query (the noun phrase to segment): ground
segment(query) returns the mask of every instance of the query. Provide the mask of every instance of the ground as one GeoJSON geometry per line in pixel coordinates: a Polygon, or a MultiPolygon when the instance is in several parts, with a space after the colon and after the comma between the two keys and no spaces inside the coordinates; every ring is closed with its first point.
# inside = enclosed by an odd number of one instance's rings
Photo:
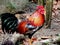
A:
{"type": "MultiPolygon", "coordinates": [[[[45,26],[43,27],[32,36],[35,37],[39,40],[41,40],[41,38],[51,38],[52,36],[52,38],[56,36],[58,35],[56,34],[60,34],[60,9],[56,9],[55,11],[56,12],[52,14],[52,20],[51,25],[51,29],[46,29],[45,26]]],[[[0,34],[0,43],[4,37],[3,34],[0,34]],[[2,37],[3,37],[3,38],[2,39],[2,37]]],[[[59,6],[58,6],[56,4],[54,8],[60,8],[59,6]],[[57,7],[56,7],[56,6],[57,6],[57,7]]],[[[37,42],[38,45],[40,45],[42,43],[37,42]],[[40,44],[38,44],[38,43],[39,43],[40,44]]],[[[60,0],[58,3],[58,5],[60,4],[60,0]]],[[[53,45],[57,45],[55,44],[53,44],[53,45]]],[[[35,45],[36,45],[36,44],[35,43],[35,45]]],[[[52,45],[52,44],[51,44],[51,45],[52,45]]]]}

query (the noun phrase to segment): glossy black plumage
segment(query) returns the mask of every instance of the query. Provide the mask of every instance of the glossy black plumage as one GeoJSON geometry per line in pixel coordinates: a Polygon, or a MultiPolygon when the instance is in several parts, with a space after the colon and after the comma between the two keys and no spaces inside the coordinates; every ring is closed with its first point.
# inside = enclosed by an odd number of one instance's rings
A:
{"type": "Polygon", "coordinates": [[[8,13],[5,13],[1,14],[2,27],[3,32],[4,32],[5,34],[4,29],[8,34],[10,29],[12,33],[16,31],[16,28],[18,24],[18,20],[15,16],[14,14],[8,13]]]}

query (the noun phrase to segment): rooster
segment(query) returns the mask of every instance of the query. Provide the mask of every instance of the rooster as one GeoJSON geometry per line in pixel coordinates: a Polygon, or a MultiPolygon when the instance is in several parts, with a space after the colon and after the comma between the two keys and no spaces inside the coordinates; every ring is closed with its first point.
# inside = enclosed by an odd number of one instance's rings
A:
{"type": "Polygon", "coordinates": [[[19,23],[17,28],[18,32],[18,33],[23,34],[25,34],[29,36],[30,39],[34,33],[40,28],[43,26],[45,20],[44,15],[44,7],[42,6],[37,6],[37,7],[36,11],[32,14],[25,20],[24,20],[19,23]]]}
{"type": "MultiPolygon", "coordinates": [[[[27,19],[23,20],[19,23],[18,27],[17,27],[18,33],[20,33],[20,34],[24,34],[25,36],[28,36],[29,39],[31,39],[29,40],[29,44],[31,44],[32,41],[34,41],[35,38],[32,38],[33,34],[39,30],[40,28],[42,28],[43,25],[44,25],[44,22],[45,22],[45,18],[44,18],[44,7],[43,6],[37,6],[37,8],[36,11],[32,14],[30,16],[29,15],[27,19]],[[33,40],[31,41],[31,40],[33,40]]],[[[28,43],[28,42],[27,43],[28,43]]]]}
{"type": "MultiPolygon", "coordinates": [[[[13,37],[15,41],[15,38],[14,37],[18,32],[19,34],[19,36],[16,36],[16,40],[15,43],[18,39],[17,38],[21,37],[20,36],[20,34],[22,34],[26,36],[26,35],[31,39],[34,33],[40,29],[44,24],[45,19],[44,16],[44,7],[42,6],[37,6],[37,8],[35,12],[29,16],[27,17],[29,18],[24,19],[19,23],[18,24],[16,28],[17,32],[14,36],[13,37]]],[[[11,42],[12,38],[10,40],[6,41],[9,45],[8,41],[11,42]]],[[[14,41],[12,41],[12,45],[13,43],[14,41]]],[[[2,44],[4,45],[6,43],[2,44]]],[[[16,12],[16,14],[17,14],[17,13],[16,12]]],[[[19,13],[18,12],[18,14],[19,14],[19,13]]]]}

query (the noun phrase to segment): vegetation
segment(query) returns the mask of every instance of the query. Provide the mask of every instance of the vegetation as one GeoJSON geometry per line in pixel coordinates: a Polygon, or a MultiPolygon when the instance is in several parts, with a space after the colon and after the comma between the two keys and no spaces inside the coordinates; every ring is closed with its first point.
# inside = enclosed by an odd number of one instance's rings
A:
{"type": "Polygon", "coordinates": [[[6,6],[7,11],[12,13],[15,12],[16,8],[13,6],[15,5],[13,5],[9,2],[6,6]]]}
{"type": "Polygon", "coordinates": [[[46,0],[46,24],[47,28],[51,28],[51,25],[52,13],[53,1],[54,0],[46,0]]]}
{"type": "Polygon", "coordinates": [[[38,0],[38,5],[41,5],[45,6],[46,14],[46,24],[45,22],[46,28],[51,28],[51,24],[52,14],[52,10],[53,4],[53,0],[38,0]]]}

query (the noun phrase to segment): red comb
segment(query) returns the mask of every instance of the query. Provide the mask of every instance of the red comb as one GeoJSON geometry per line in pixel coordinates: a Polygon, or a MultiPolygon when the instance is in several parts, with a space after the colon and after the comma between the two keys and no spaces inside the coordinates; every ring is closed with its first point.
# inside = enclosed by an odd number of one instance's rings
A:
{"type": "Polygon", "coordinates": [[[44,7],[42,6],[37,6],[37,9],[40,14],[44,14],[44,7]]]}
{"type": "Polygon", "coordinates": [[[41,9],[45,7],[42,6],[37,6],[37,9],[41,9]]]}

